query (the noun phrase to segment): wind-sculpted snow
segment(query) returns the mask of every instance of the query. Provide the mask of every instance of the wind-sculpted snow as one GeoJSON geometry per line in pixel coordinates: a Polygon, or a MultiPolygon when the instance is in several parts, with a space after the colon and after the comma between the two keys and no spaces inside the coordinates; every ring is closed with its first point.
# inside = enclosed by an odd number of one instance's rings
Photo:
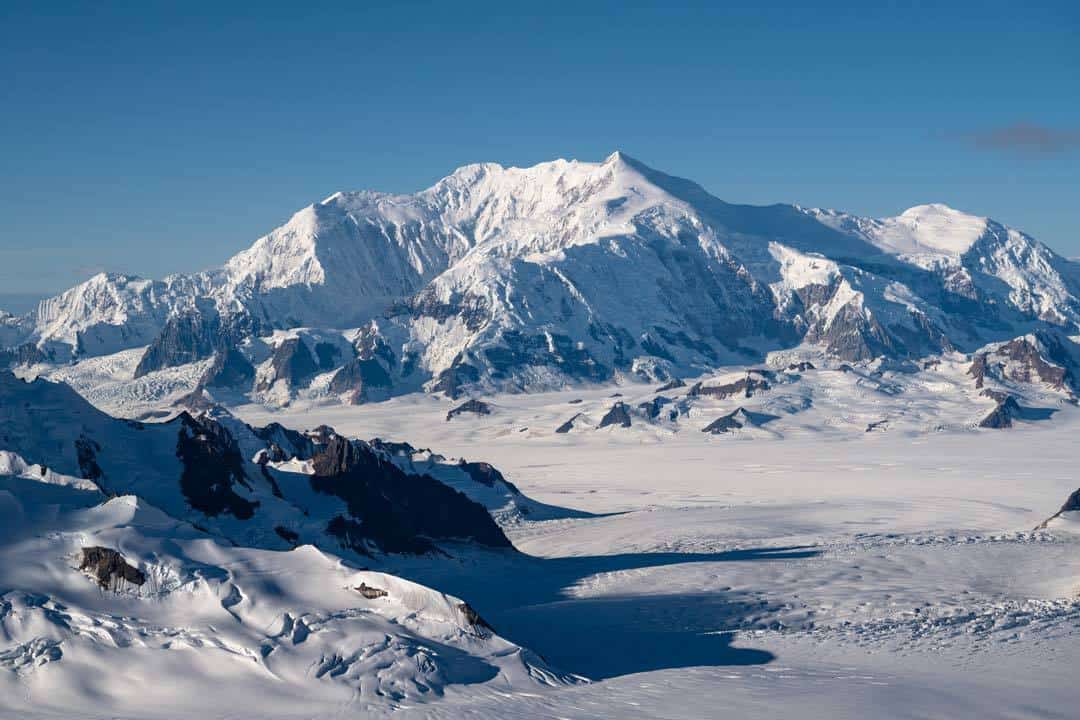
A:
{"type": "Polygon", "coordinates": [[[667,176],[617,152],[601,163],[555,161],[524,169],[485,164],[462,167],[427,190],[410,195],[359,192],[337,193],[306,208],[216,271],[155,281],[103,274],[49,301],[24,318],[5,317],[0,334],[11,363],[57,368],[56,364],[146,346],[132,381],[180,364],[232,359],[203,382],[279,406],[301,397],[361,404],[424,389],[456,397],[474,391],[531,391],[633,378],[658,381],[763,359],[769,351],[804,346],[846,361],[929,356],[956,350],[968,352],[1042,328],[1075,334],[1080,317],[1079,274],[1074,264],[1019,231],[939,205],[917,206],[896,217],[878,220],[781,205],[757,207],[724,203],[690,181],[667,176]]]}

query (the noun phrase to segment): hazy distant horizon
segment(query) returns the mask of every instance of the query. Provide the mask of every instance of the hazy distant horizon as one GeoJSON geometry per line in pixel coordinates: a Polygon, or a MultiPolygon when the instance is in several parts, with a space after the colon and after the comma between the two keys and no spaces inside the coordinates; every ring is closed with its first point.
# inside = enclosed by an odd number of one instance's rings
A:
{"type": "Polygon", "coordinates": [[[0,292],[0,311],[6,311],[16,315],[21,315],[31,311],[36,308],[37,304],[42,300],[55,294],[52,290],[38,293],[6,293],[0,292]]]}

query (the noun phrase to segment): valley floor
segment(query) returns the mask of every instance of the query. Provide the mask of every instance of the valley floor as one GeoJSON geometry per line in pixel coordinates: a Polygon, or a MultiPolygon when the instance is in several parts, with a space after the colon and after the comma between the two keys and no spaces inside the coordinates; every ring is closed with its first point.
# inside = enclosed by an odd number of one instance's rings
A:
{"type": "Polygon", "coordinates": [[[804,432],[781,440],[614,428],[554,436],[549,427],[581,393],[499,397],[495,416],[445,421],[448,402],[419,396],[358,408],[333,407],[270,411],[254,406],[237,409],[247,421],[313,427],[324,422],[355,437],[403,438],[446,454],[491,462],[535,500],[592,514],[521,523],[507,529],[523,556],[469,555],[454,563],[396,559],[389,570],[469,600],[502,635],[535,651],[558,668],[591,678],[590,684],[524,693],[491,685],[455,692],[432,704],[396,710],[402,717],[673,718],[732,717],[1075,718],[1080,696],[1075,680],[1080,648],[1080,536],[1057,530],[1034,530],[1080,483],[1075,474],[1080,411],[1065,406],[1052,422],[1022,425],[1007,431],[954,431],[928,434],[874,433],[842,437],[804,432]],[[541,422],[545,433],[522,430],[541,422]]]}

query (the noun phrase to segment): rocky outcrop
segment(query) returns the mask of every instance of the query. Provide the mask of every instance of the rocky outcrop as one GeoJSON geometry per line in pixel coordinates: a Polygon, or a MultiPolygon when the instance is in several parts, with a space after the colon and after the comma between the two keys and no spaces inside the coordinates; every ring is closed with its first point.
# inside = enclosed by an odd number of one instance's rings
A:
{"type": "Polygon", "coordinates": [[[1004,429],[1013,427],[1013,420],[1021,415],[1021,408],[1013,396],[1004,395],[997,399],[997,406],[977,424],[981,428],[1004,429]]]}
{"type": "Polygon", "coordinates": [[[255,377],[255,369],[245,356],[231,344],[225,344],[215,352],[213,361],[201,377],[199,381],[199,387],[224,387],[241,389],[245,390],[249,389],[255,377]]]}
{"type": "Polygon", "coordinates": [[[1046,529],[1051,521],[1057,519],[1066,513],[1076,512],[1080,513],[1080,489],[1077,490],[1071,494],[1059,510],[1053,515],[1036,527],[1035,530],[1039,530],[1046,529]]]}
{"type": "Polygon", "coordinates": [[[512,493],[519,494],[518,490],[513,484],[506,480],[500,471],[488,463],[484,462],[468,462],[463,459],[459,463],[458,467],[466,473],[473,480],[487,487],[493,487],[498,483],[505,485],[512,493]]]}
{"type": "Polygon", "coordinates": [[[974,357],[972,364],[966,373],[974,379],[976,388],[980,389],[984,387],[988,369],[987,354],[979,354],[974,357]]]}
{"type": "Polygon", "coordinates": [[[632,427],[632,421],[629,408],[624,402],[618,400],[609,410],[600,421],[598,428],[602,428],[610,426],[617,426],[627,428],[632,427]]]}
{"type": "Polygon", "coordinates": [[[365,359],[358,357],[351,360],[338,370],[331,379],[328,389],[331,393],[339,395],[348,393],[348,403],[359,404],[369,401],[387,398],[393,381],[380,362],[373,358],[365,359]]]}
{"type": "Polygon", "coordinates": [[[687,385],[681,378],[674,378],[658,388],[655,392],[659,393],[666,392],[684,387],[687,385]]]}
{"type": "Polygon", "coordinates": [[[366,599],[372,600],[388,596],[388,592],[381,588],[370,586],[363,582],[361,584],[354,588],[358,593],[366,599]]]}
{"type": "Polygon", "coordinates": [[[225,427],[213,419],[203,416],[197,418],[183,411],[175,421],[179,426],[176,454],[183,466],[180,488],[190,507],[208,516],[216,516],[226,512],[243,521],[252,518],[258,504],[238,495],[235,489],[237,485],[252,489],[244,472],[244,461],[236,441],[225,427]]]}
{"type": "Polygon", "coordinates": [[[441,392],[451,399],[456,399],[464,393],[464,389],[471,384],[478,382],[480,374],[477,368],[470,364],[463,361],[459,356],[450,367],[441,372],[427,389],[431,392],[441,392]]]}
{"type": "Polygon", "coordinates": [[[576,420],[581,417],[581,413],[578,413],[560,425],[555,431],[555,433],[562,434],[568,433],[574,428],[576,420]]]}
{"type": "Polygon", "coordinates": [[[688,397],[710,397],[716,399],[725,399],[729,397],[740,397],[749,398],[758,393],[770,389],[770,385],[765,375],[760,371],[749,371],[745,377],[734,382],[716,386],[706,386],[699,382],[688,391],[688,397]]]}
{"type": "Polygon", "coordinates": [[[661,414],[663,407],[673,401],[669,398],[662,395],[658,395],[650,401],[643,402],[638,405],[639,411],[651,420],[657,419],[661,414]]]}
{"type": "Polygon", "coordinates": [[[475,399],[471,399],[466,402],[452,409],[447,413],[446,420],[449,421],[458,416],[467,413],[474,414],[480,416],[490,415],[492,411],[490,406],[482,401],[475,399]]]}
{"type": "Polygon", "coordinates": [[[334,436],[323,450],[312,459],[313,473],[309,480],[315,492],[336,496],[345,502],[349,517],[337,516],[327,525],[327,532],[339,538],[343,545],[361,553],[369,554],[374,551],[422,554],[436,551],[435,540],[470,541],[493,548],[510,548],[511,544],[484,507],[468,499],[465,495],[426,475],[408,474],[365,443],[334,436]]]}
{"type": "Polygon", "coordinates": [[[79,569],[91,575],[102,589],[116,592],[122,590],[129,583],[136,586],[142,586],[147,580],[145,573],[133,566],[127,563],[119,552],[109,548],[97,546],[83,547],[79,569]]]}
{"type": "Polygon", "coordinates": [[[249,315],[241,314],[225,317],[217,315],[205,315],[200,312],[187,312],[170,316],[162,329],[145,351],[133,374],[136,379],[154,371],[186,364],[209,358],[216,352],[232,347],[243,338],[258,334],[259,326],[249,315]]]}
{"type": "Polygon", "coordinates": [[[790,372],[804,372],[817,369],[814,364],[808,361],[799,361],[801,362],[792,363],[787,366],[786,370],[790,372]]]}
{"type": "Polygon", "coordinates": [[[977,388],[983,388],[988,378],[1002,382],[1041,383],[1054,390],[1065,391],[1073,395],[1077,387],[1076,379],[1073,369],[1075,365],[1074,353],[1065,343],[1073,344],[1067,340],[1063,342],[1055,333],[1037,333],[1032,335],[1022,336],[975,355],[967,372],[974,380],[977,388]]]}
{"type": "Polygon", "coordinates": [[[464,617],[466,624],[470,626],[476,633],[482,637],[495,633],[494,628],[482,618],[476,610],[471,607],[468,603],[462,602],[457,607],[464,617]]]}
{"type": "Polygon", "coordinates": [[[713,434],[721,434],[743,429],[760,427],[777,418],[775,416],[763,413],[748,411],[740,407],[730,413],[715,420],[704,428],[702,432],[713,434]]]}
{"type": "Polygon", "coordinates": [[[102,450],[101,445],[95,441],[81,436],[75,443],[77,461],[83,478],[93,480],[97,480],[103,477],[103,472],[97,461],[96,454],[102,450]]]}
{"type": "Polygon", "coordinates": [[[279,381],[283,380],[292,388],[303,387],[318,372],[319,368],[305,342],[300,337],[286,338],[275,348],[271,357],[269,373],[260,380],[256,387],[256,391],[267,391],[279,381]]]}
{"type": "Polygon", "coordinates": [[[501,336],[501,344],[484,350],[484,357],[493,370],[492,378],[497,379],[510,376],[526,367],[537,368],[549,368],[570,378],[593,382],[601,382],[612,378],[611,369],[596,361],[585,348],[583,344],[566,335],[550,332],[527,335],[517,331],[505,331],[501,336]]]}
{"type": "Polygon", "coordinates": [[[271,452],[268,460],[278,462],[292,458],[307,460],[312,458],[316,451],[316,443],[312,438],[305,434],[285,427],[275,422],[262,427],[252,427],[251,430],[256,436],[267,444],[269,449],[276,448],[276,452],[271,452]]]}

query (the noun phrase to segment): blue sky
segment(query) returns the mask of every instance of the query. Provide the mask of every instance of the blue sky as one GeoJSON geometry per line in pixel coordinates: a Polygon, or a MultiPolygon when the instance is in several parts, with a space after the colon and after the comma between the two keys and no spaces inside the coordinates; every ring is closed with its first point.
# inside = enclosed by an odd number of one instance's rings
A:
{"type": "Polygon", "coordinates": [[[215,266],[307,204],[340,189],[418,190],[469,161],[524,165],[559,157],[599,160],[617,148],[665,172],[691,178],[724,200],[755,203],[792,202],[884,216],[922,202],[941,202],[1017,225],[1065,254],[1080,255],[1080,12],[1073,3],[828,3],[660,4],[575,2],[531,4],[522,12],[512,3],[263,3],[258,5],[181,3],[8,3],[0,3],[0,293],[36,293],[60,290],[104,268],[151,276],[215,266]]]}

